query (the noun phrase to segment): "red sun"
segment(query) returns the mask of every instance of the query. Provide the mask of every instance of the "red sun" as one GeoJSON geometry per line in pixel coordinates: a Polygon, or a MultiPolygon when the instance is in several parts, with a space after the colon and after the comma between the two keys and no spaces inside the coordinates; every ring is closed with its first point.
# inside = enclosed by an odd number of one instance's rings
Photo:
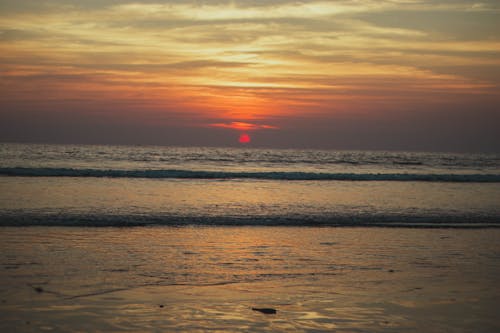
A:
{"type": "Polygon", "coordinates": [[[251,140],[250,136],[248,134],[244,133],[242,134],[241,134],[238,141],[243,144],[249,143],[251,140]]]}

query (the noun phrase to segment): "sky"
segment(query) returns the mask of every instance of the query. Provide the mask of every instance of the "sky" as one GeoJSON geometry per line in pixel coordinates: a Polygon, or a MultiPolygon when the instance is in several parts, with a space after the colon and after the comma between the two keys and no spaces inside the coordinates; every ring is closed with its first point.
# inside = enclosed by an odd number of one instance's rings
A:
{"type": "Polygon", "coordinates": [[[302,1],[268,0],[231,1],[126,1],[104,0],[75,1],[63,0],[0,0],[0,142],[28,142],[202,146],[237,146],[291,148],[500,152],[500,2],[451,0],[436,1],[404,0],[302,1]]]}

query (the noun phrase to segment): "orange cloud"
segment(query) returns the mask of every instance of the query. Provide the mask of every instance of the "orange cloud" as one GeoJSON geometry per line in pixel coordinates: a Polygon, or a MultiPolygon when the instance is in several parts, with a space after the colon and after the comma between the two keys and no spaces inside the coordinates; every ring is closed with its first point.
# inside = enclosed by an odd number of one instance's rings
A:
{"type": "Polygon", "coordinates": [[[210,127],[216,127],[233,129],[243,131],[248,131],[264,129],[278,129],[278,127],[270,125],[260,124],[255,124],[243,122],[231,122],[229,123],[217,123],[209,124],[210,127]]]}
{"type": "Polygon", "coordinates": [[[2,5],[0,19],[0,123],[28,117],[19,114],[33,112],[40,119],[46,119],[48,114],[69,115],[81,123],[92,122],[99,124],[105,118],[150,126],[194,128],[225,128],[244,132],[278,128],[266,122],[278,123],[284,129],[295,123],[299,129],[307,122],[341,117],[360,120],[376,115],[381,122],[403,112],[429,115],[440,110],[455,109],[471,100],[476,101],[468,112],[490,107],[496,110],[500,96],[500,41],[497,37],[498,24],[495,15],[500,9],[495,3],[471,6],[462,0],[451,0],[439,5],[428,2],[359,0],[355,1],[239,1],[223,2],[171,1],[167,4],[136,0],[85,2],[75,6],[70,0],[49,0],[41,2],[28,2],[19,7],[15,3],[2,5]],[[406,16],[414,18],[409,20],[398,19],[406,16]]]}

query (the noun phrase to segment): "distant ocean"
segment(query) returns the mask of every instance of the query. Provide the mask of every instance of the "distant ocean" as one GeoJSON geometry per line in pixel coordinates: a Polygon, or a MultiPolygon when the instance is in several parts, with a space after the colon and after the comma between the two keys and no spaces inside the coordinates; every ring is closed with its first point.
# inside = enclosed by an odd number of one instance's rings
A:
{"type": "Polygon", "coordinates": [[[29,144],[0,144],[0,226],[74,226],[219,225],[344,226],[476,227],[500,227],[500,155],[367,151],[287,150],[243,148],[184,148],[144,146],[51,145],[29,144]]]}

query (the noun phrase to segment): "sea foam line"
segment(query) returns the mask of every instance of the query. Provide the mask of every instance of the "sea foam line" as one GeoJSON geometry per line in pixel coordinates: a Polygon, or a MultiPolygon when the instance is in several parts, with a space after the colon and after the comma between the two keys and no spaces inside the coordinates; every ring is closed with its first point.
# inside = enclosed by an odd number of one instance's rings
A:
{"type": "Polygon", "coordinates": [[[355,181],[415,181],[438,182],[470,182],[493,183],[500,182],[500,174],[423,174],[401,173],[325,173],[303,172],[274,171],[266,172],[242,172],[220,171],[168,170],[123,170],[111,169],[107,170],[95,169],[49,168],[4,167],[0,169],[0,175],[7,176],[30,177],[76,177],[139,178],[162,179],[251,179],[274,180],[284,180],[355,181]]]}
{"type": "Polygon", "coordinates": [[[69,212],[63,213],[55,213],[12,211],[8,212],[0,212],[0,227],[56,226],[73,227],[135,227],[158,226],[183,227],[188,226],[278,226],[303,227],[399,227],[422,228],[500,228],[500,216],[483,214],[471,216],[466,214],[439,214],[435,215],[389,214],[328,215],[303,215],[299,214],[279,216],[200,216],[157,214],[125,214],[73,213],[69,212]]]}

